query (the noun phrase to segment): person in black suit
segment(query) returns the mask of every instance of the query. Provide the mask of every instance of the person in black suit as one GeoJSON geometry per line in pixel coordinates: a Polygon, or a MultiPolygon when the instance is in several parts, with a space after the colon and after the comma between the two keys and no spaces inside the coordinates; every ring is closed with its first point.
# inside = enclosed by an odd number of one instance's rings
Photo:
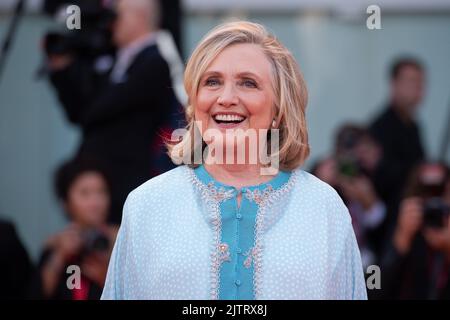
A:
{"type": "Polygon", "coordinates": [[[423,67],[419,61],[411,58],[401,58],[392,65],[391,72],[391,95],[389,103],[383,111],[372,123],[369,128],[371,134],[382,148],[382,155],[373,176],[376,189],[387,206],[388,214],[385,227],[390,230],[396,222],[398,207],[408,175],[414,166],[426,157],[420,135],[420,129],[415,119],[417,108],[423,98],[425,77],[423,67]]]}
{"type": "Polygon", "coordinates": [[[50,56],[51,81],[55,88],[69,120],[82,128],[83,138],[77,154],[89,154],[108,164],[112,182],[112,204],[110,222],[120,223],[123,204],[129,192],[150,178],[174,167],[163,149],[162,137],[173,126],[173,118],[181,108],[180,99],[176,97],[168,61],[163,57],[158,41],[159,33],[157,28],[159,19],[157,2],[148,0],[118,1],[117,16],[113,29],[113,39],[118,48],[118,52],[114,66],[109,72],[100,73],[91,62],[69,55],[50,56]]]}
{"type": "Polygon", "coordinates": [[[18,236],[14,227],[11,223],[1,220],[0,221],[0,273],[2,277],[0,295],[0,300],[9,299],[22,299],[27,297],[27,291],[32,270],[33,267],[28,255],[18,236]]]}

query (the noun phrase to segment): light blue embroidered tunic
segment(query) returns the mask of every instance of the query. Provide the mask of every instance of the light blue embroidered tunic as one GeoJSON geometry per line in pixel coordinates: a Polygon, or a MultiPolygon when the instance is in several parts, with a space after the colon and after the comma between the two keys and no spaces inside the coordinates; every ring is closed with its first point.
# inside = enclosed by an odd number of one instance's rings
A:
{"type": "Polygon", "coordinates": [[[271,181],[255,186],[244,187],[239,190],[234,187],[226,185],[215,180],[207,171],[203,165],[193,170],[201,182],[214,188],[219,192],[226,194],[225,198],[220,202],[221,224],[221,242],[219,248],[221,262],[220,275],[220,282],[219,299],[236,300],[240,299],[249,300],[254,299],[253,276],[253,253],[255,237],[255,222],[259,206],[265,198],[272,192],[288,182],[291,172],[280,171],[271,181]],[[239,193],[242,195],[240,205],[238,205],[237,197],[239,193]]]}
{"type": "Polygon", "coordinates": [[[144,183],[129,194],[124,206],[122,222],[111,257],[102,299],[180,299],[187,300],[210,299],[255,299],[259,300],[280,299],[366,299],[367,295],[360,254],[352,227],[349,213],[336,191],[328,185],[305,171],[297,169],[289,173],[281,173],[268,183],[244,189],[240,208],[236,208],[236,190],[213,180],[202,167],[196,169],[180,166],[144,183]]]}

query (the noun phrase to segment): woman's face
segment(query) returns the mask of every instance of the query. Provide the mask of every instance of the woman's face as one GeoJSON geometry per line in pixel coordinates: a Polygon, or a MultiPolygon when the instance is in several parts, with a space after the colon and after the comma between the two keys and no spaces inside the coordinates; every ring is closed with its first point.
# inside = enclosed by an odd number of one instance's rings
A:
{"type": "Polygon", "coordinates": [[[107,217],[110,203],[110,198],[107,185],[102,175],[96,172],[85,172],[78,176],[72,184],[69,190],[65,206],[66,210],[73,221],[81,225],[91,227],[98,226],[104,223],[107,217]]]}
{"type": "Polygon", "coordinates": [[[273,95],[271,64],[259,45],[251,44],[235,44],[225,49],[214,59],[201,78],[197,95],[194,102],[195,112],[195,120],[202,123],[201,131],[203,136],[206,129],[217,129],[222,135],[227,130],[241,129],[245,131],[249,129],[270,129],[274,116],[274,93],[273,95]]]}

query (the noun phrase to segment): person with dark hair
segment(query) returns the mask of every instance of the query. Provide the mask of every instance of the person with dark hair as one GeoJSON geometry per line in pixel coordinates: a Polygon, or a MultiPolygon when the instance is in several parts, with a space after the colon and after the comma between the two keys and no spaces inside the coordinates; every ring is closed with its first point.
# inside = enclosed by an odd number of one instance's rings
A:
{"type": "Polygon", "coordinates": [[[30,260],[27,252],[20,240],[15,229],[14,225],[4,220],[0,220],[0,274],[2,278],[0,294],[0,300],[11,299],[21,299],[26,298],[26,294],[32,272],[33,266],[30,260]]]}
{"type": "Polygon", "coordinates": [[[403,200],[400,206],[398,220],[391,237],[381,264],[382,272],[380,298],[409,299],[450,299],[450,179],[449,168],[444,164],[438,163],[422,163],[412,171],[403,200]]]}
{"type": "Polygon", "coordinates": [[[424,70],[422,63],[417,59],[412,57],[405,57],[395,60],[395,62],[391,65],[390,72],[390,76],[391,80],[393,80],[397,79],[401,72],[403,68],[407,67],[411,67],[419,71],[423,72],[424,70]]]}
{"type": "Polygon", "coordinates": [[[420,62],[412,58],[401,58],[392,65],[390,76],[390,99],[385,109],[371,124],[369,128],[371,134],[382,147],[382,156],[377,166],[374,176],[374,182],[377,189],[392,215],[388,213],[389,225],[394,224],[399,201],[406,182],[407,177],[414,165],[425,158],[425,152],[421,140],[419,127],[415,119],[415,114],[424,94],[425,79],[424,68],[420,62]]]}
{"type": "Polygon", "coordinates": [[[62,203],[65,212],[69,221],[69,226],[62,231],[52,236],[47,240],[31,290],[31,298],[80,300],[89,299],[99,299],[104,283],[110,254],[115,238],[117,227],[106,224],[110,205],[109,179],[106,172],[99,163],[89,158],[77,158],[62,165],[55,174],[55,192],[62,203]],[[69,265],[79,266],[80,270],[79,286],[71,289],[67,284],[68,278],[71,274],[66,272],[69,265]]]}

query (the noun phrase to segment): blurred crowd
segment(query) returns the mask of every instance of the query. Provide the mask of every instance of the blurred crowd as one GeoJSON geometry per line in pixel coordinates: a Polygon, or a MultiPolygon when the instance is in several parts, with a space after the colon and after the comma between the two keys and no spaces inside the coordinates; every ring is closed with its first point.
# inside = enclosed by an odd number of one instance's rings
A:
{"type": "MultiPolygon", "coordinates": [[[[47,51],[47,66],[49,77],[68,120],[82,129],[83,137],[76,154],[57,169],[54,178],[55,193],[66,215],[67,227],[47,239],[37,265],[31,262],[12,225],[6,221],[0,222],[0,271],[4,276],[0,298],[65,299],[96,299],[100,297],[114,240],[120,223],[122,206],[128,193],[143,182],[173,167],[164,151],[163,137],[173,129],[182,126],[182,106],[185,102],[177,90],[182,63],[172,38],[158,27],[160,19],[157,1],[139,0],[118,1],[111,33],[114,49],[94,58],[69,51],[47,51]],[[79,288],[71,290],[67,284],[71,275],[65,271],[69,265],[77,265],[82,270],[79,288]]],[[[392,64],[390,78],[390,94],[377,117],[369,123],[345,123],[337,130],[332,153],[317,161],[309,171],[335,188],[344,200],[350,212],[364,267],[379,265],[381,272],[381,289],[367,290],[370,299],[450,299],[450,170],[446,163],[428,158],[424,151],[419,127],[415,120],[418,107],[425,93],[425,70],[420,61],[410,57],[401,57],[392,64]]]]}
{"type": "MultiPolygon", "coordinates": [[[[31,262],[12,225],[6,222],[0,222],[0,272],[6,276],[6,287],[0,294],[0,298],[60,299],[99,299],[104,285],[109,259],[121,219],[123,205],[129,192],[147,180],[174,167],[166,153],[164,143],[174,129],[183,126],[185,97],[179,89],[182,84],[183,65],[174,38],[170,32],[159,28],[161,21],[161,3],[156,0],[129,0],[109,1],[77,0],[85,17],[84,29],[79,32],[66,33],[50,32],[45,36],[43,47],[46,62],[42,72],[46,72],[68,121],[82,129],[81,143],[73,156],[57,169],[54,179],[55,193],[66,215],[67,227],[47,239],[36,267],[31,262]],[[82,271],[78,280],[76,270],[69,266],[76,266],[82,271]]],[[[61,1],[47,0],[44,7],[50,12],[57,11],[61,1]]]]}
{"type": "Polygon", "coordinates": [[[311,172],[334,187],[340,194],[349,210],[365,270],[369,265],[378,265],[381,271],[381,289],[367,291],[370,299],[450,299],[449,273],[450,269],[450,178],[448,165],[443,161],[428,159],[424,151],[419,127],[415,120],[418,106],[423,98],[425,85],[425,71],[423,66],[418,60],[404,56],[393,63],[390,76],[390,95],[386,104],[378,116],[369,124],[346,123],[337,130],[333,153],[316,163],[311,172]]]}

